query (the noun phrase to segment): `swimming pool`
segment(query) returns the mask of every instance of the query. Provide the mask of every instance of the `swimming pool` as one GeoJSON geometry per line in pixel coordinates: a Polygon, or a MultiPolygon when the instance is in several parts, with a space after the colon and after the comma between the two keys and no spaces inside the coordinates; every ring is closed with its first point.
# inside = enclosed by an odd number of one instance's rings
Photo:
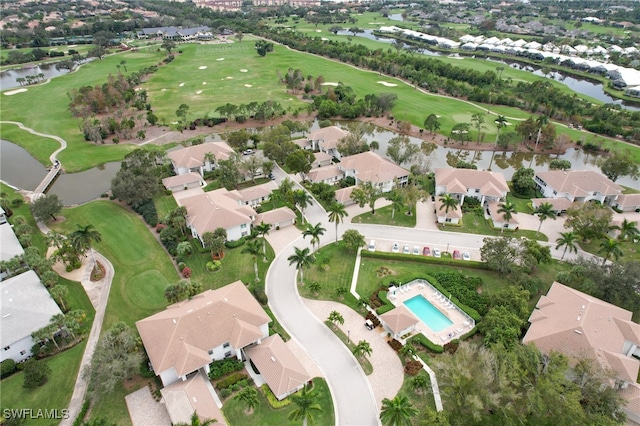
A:
{"type": "Polygon", "coordinates": [[[421,295],[418,295],[403,302],[407,308],[411,310],[415,315],[431,329],[436,333],[453,324],[454,323],[421,295]]]}

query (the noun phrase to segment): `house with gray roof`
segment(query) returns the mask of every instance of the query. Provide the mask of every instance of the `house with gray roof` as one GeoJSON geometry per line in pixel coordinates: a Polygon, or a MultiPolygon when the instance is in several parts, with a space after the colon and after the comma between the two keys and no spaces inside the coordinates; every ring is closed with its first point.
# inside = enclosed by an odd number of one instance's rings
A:
{"type": "Polygon", "coordinates": [[[0,289],[1,293],[0,304],[1,325],[0,330],[0,361],[7,359],[12,359],[17,362],[23,361],[32,356],[31,351],[32,346],[36,343],[31,336],[31,334],[48,325],[52,316],[62,313],[60,309],[34,271],[30,270],[21,274],[0,282],[0,289]]]}

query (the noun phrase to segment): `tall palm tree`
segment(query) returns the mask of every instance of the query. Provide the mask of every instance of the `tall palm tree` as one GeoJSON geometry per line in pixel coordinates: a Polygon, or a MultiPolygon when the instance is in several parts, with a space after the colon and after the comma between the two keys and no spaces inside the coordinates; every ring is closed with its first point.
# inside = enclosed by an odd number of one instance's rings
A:
{"type": "Polygon", "coordinates": [[[328,317],[328,320],[336,325],[339,324],[343,325],[345,320],[343,316],[339,312],[334,310],[335,311],[331,311],[328,317]]]}
{"type": "MultiPolygon", "coordinates": [[[[512,219],[513,215],[514,212],[515,214],[516,209],[515,205],[511,202],[507,201],[498,205],[499,209],[498,208],[497,213],[502,213],[503,219],[505,223],[507,223],[512,219]]],[[[501,233],[502,233],[504,229],[504,225],[501,229],[501,233]]]]}
{"type": "Polygon", "coordinates": [[[543,222],[547,219],[551,219],[556,220],[556,215],[552,205],[547,202],[545,202],[539,205],[535,210],[533,214],[538,216],[540,223],[535,236],[538,236],[540,230],[543,222]]]}
{"type": "Polygon", "coordinates": [[[614,257],[616,261],[620,258],[623,254],[619,246],[619,242],[612,238],[605,238],[601,243],[599,252],[604,254],[604,257],[602,265],[604,266],[607,260],[612,256],[614,257]]]}
{"type": "Polygon", "coordinates": [[[247,253],[252,255],[254,263],[255,281],[259,283],[260,279],[258,274],[258,270],[257,259],[260,254],[261,254],[263,242],[262,240],[255,239],[247,241],[240,253],[247,253]]]}
{"type": "Polygon", "coordinates": [[[247,387],[240,391],[236,396],[242,403],[245,407],[245,411],[247,414],[251,414],[255,408],[255,407],[259,405],[259,401],[257,396],[258,394],[257,390],[253,387],[247,387]]]}
{"type": "Polygon", "coordinates": [[[398,395],[390,401],[388,398],[383,399],[380,417],[381,420],[384,425],[397,426],[411,426],[411,418],[416,416],[418,414],[418,410],[414,408],[408,398],[404,395],[398,395]]]}
{"type": "Polygon", "coordinates": [[[254,229],[257,233],[258,235],[262,237],[263,241],[263,259],[266,263],[266,235],[268,235],[271,228],[271,224],[267,224],[263,222],[259,223],[261,224],[255,226],[254,229]]]}
{"type": "Polygon", "coordinates": [[[91,252],[92,258],[94,263],[94,267],[97,266],[94,254],[92,248],[92,243],[101,241],[101,235],[99,231],[95,230],[93,224],[89,224],[85,226],[77,225],[77,230],[71,234],[71,238],[72,244],[78,253],[84,254],[87,250],[91,252]]]}
{"type": "Polygon", "coordinates": [[[334,202],[327,208],[329,222],[335,223],[336,237],[336,244],[338,241],[338,226],[342,221],[344,217],[348,216],[348,213],[346,212],[344,204],[338,202],[334,202]]]}
{"type": "Polygon", "coordinates": [[[303,189],[293,191],[292,195],[293,199],[294,205],[298,206],[301,212],[303,221],[305,220],[304,212],[306,208],[312,203],[312,198],[307,191],[303,189]]]}
{"type": "Polygon", "coordinates": [[[578,239],[578,235],[572,231],[566,232],[560,232],[560,237],[556,239],[556,244],[557,244],[555,248],[558,249],[563,246],[565,247],[561,259],[562,261],[568,249],[571,252],[577,253],[577,247],[576,242],[578,239]]]}
{"type": "Polygon", "coordinates": [[[178,423],[174,425],[177,426],[208,426],[212,425],[217,422],[217,419],[209,419],[202,421],[198,415],[196,410],[191,414],[190,423],[182,422],[184,423],[178,423]]]}
{"type": "Polygon", "coordinates": [[[53,299],[58,301],[60,304],[62,308],[62,310],[66,310],[66,307],[64,301],[65,296],[68,294],[68,289],[66,286],[62,285],[55,285],[55,286],[49,289],[49,291],[53,299]]]}
{"type": "Polygon", "coordinates": [[[549,121],[548,117],[544,116],[546,115],[540,115],[536,120],[536,122],[538,129],[534,151],[537,150],[537,147],[539,143],[541,135],[541,132],[543,128],[549,121]]]}
{"type": "Polygon", "coordinates": [[[295,264],[300,274],[300,281],[301,285],[304,285],[304,269],[309,267],[315,261],[315,257],[313,255],[310,251],[308,247],[301,249],[297,247],[294,247],[295,253],[288,257],[289,265],[295,264]]]}
{"type": "Polygon", "coordinates": [[[311,225],[310,223],[307,223],[306,228],[303,232],[303,238],[306,238],[306,236],[310,236],[312,245],[312,252],[316,244],[319,246],[320,236],[322,236],[326,230],[319,222],[315,225],[311,225]]]}
{"type": "Polygon", "coordinates": [[[321,412],[322,410],[321,406],[315,402],[316,394],[312,392],[307,392],[306,386],[304,386],[301,395],[292,395],[291,399],[297,407],[288,415],[289,420],[293,420],[294,421],[302,419],[304,426],[308,423],[314,423],[314,418],[313,416],[314,412],[321,412]]]}
{"type": "Polygon", "coordinates": [[[403,204],[403,199],[402,194],[395,189],[393,189],[393,190],[387,193],[386,192],[385,198],[391,202],[392,210],[392,214],[391,219],[393,222],[396,209],[398,209],[402,208],[403,204]]]}
{"type": "Polygon", "coordinates": [[[495,148],[497,145],[501,129],[507,126],[507,121],[505,117],[501,115],[497,115],[499,116],[494,121],[497,127],[497,132],[495,144],[495,148]]]}
{"type": "Polygon", "coordinates": [[[355,347],[353,352],[356,357],[361,357],[370,356],[372,352],[372,349],[368,341],[364,340],[360,340],[355,347]]]}
{"type": "Polygon", "coordinates": [[[625,218],[621,224],[621,225],[616,227],[620,232],[618,237],[621,241],[625,241],[628,237],[632,241],[636,236],[640,235],[640,231],[638,228],[638,223],[634,221],[629,221],[625,218]]]}
{"type": "Polygon", "coordinates": [[[440,207],[440,210],[445,209],[445,221],[446,223],[448,212],[451,210],[455,210],[457,207],[458,203],[458,199],[457,199],[453,197],[449,194],[446,194],[438,199],[442,203],[440,207]]]}

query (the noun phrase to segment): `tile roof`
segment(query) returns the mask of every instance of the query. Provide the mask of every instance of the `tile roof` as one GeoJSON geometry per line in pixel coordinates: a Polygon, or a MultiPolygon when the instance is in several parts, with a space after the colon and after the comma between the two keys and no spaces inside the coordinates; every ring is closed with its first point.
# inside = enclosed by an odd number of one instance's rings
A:
{"type": "Polygon", "coordinates": [[[620,206],[622,207],[631,206],[640,206],[640,193],[635,193],[637,194],[625,194],[621,195],[616,199],[616,203],[620,206]]]}
{"type": "Polygon", "coordinates": [[[380,317],[389,327],[394,333],[400,333],[408,328],[417,324],[419,320],[412,314],[410,310],[403,305],[397,307],[386,313],[381,315],[380,317]]]}
{"type": "Polygon", "coordinates": [[[339,189],[335,191],[335,195],[336,201],[341,202],[339,203],[344,203],[350,200],[351,200],[351,195],[352,191],[358,186],[350,186],[348,187],[339,189]]]}
{"type": "Polygon", "coordinates": [[[165,187],[165,188],[169,189],[176,186],[187,185],[196,182],[202,183],[204,182],[201,175],[194,172],[190,172],[185,174],[173,176],[162,179],[162,183],[165,187]]]}
{"type": "Polygon", "coordinates": [[[210,142],[196,145],[167,152],[167,157],[174,163],[176,167],[181,167],[192,168],[204,165],[205,159],[205,154],[212,153],[215,157],[215,161],[228,160],[235,151],[225,142],[210,142]]]}
{"type": "Polygon", "coordinates": [[[342,158],[338,166],[344,170],[354,170],[357,179],[363,182],[382,183],[392,181],[397,178],[408,176],[409,172],[405,169],[399,166],[387,159],[371,151],[365,152],[342,158]]]}
{"type": "Polygon", "coordinates": [[[436,186],[444,186],[447,193],[466,193],[468,189],[480,189],[482,195],[496,196],[502,196],[510,191],[503,174],[495,172],[469,169],[447,168],[435,168],[435,176],[436,186]]]}
{"type": "Polygon", "coordinates": [[[180,377],[210,363],[209,350],[228,342],[237,350],[259,339],[263,335],[259,327],[270,322],[270,318],[240,280],[215,290],[208,290],[193,297],[192,299],[171,305],[165,310],[137,322],[136,325],[154,370],[158,374],[172,367],[180,377]]]}
{"type": "Polygon", "coordinates": [[[190,225],[194,227],[200,236],[207,232],[213,232],[216,228],[221,227],[225,229],[229,229],[244,224],[250,224],[252,221],[251,216],[255,216],[255,212],[251,207],[239,204],[242,197],[237,191],[229,191],[222,188],[217,190],[212,191],[177,200],[180,205],[186,207],[187,211],[187,220],[190,225]]]}
{"type": "Polygon", "coordinates": [[[589,170],[575,170],[569,171],[553,170],[544,172],[536,172],[536,176],[559,193],[568,193],[575,197],[582,197],[590,195],[595,191],[600,193],[606,196],[620,194],[623,188],[600,173],[589,170]]]}
{"type": "Polygon", "coordinates": [[[288,207],[281,207],[276,209],[261,213],[257,215],[254,221],[254,225],[259,224],[263,222],[272,225],[278,224],[288,220],[296,219],[296,214],[288,207]]]}
{"type": "Polygon", "coordinates": [[[492,219],[497,222],[506,223],[516,225],[520,224],[519,223],[516,218],[516,214],[512,212],[512,217],[506,222],[503,213],[499,212],[501,202],[495,201],[489,201],[487,204],[487,208],[489,211],[492,219]]]}
{"type": "Polygon", "coordinates": [[[531,200],[534,207],[538,207],[544,203],[549,203],[553,208],[553,210],[560,211],[566,210],[571,207],[573,203],[569,200],[565,198],[535,198],[531,200]]]}
{"type": "Polygon", "coordinates": [[[342,178],[344,175],[343,171],[336,165],[327,166],[313,169],[312,169],[306,174],[307,179],[313,182],[319,182],[331,178],[337,177],[342,178]]]}
{"type": "Polygon", "coordinates": [[[333,157],[330,155],[324,152],[320,151],[320,152],[313,153],[315,158],[312,164],[314,165],[317,164],[321,164],[322,162],[331,161],[333,157]]]}
{"type": "Polygon", "coordinates": [[[170,418],[173,424],[191,424],[191,416],[195,410],[202,422],[211,419],[217,419],[213,426],[222,426],[226,425],[223,415],[211,393],[213,390],[205,377],[199,372],[185,381],[178,381],[171,384],[160,390],[170,418]]]}
{"type": "Polygon", "coordinates": [[[249,201],[261,199],[261,198],[270,196],[273,190],[277,189],[277,185],[274,181],[270,181],[263,184],[249,187],[237,190],[241,197],[241,201],[244,203],[249,201]]]}
{"type": "Polygon", "coordinates": [[[257,368],[276,397],[284,396],[303,385],[311,379],[310,375],[278,334],[274,334],[265,339],[259,344],[246,348],[245,352],[257,368]]]}
{"type": "Polygon", "coordinates": [[[435,196],[435,205],[436,213],[437,217],[458,218],[459,219],[463,217],[461,207],[459,202],[456,207],[456,208],[445,213],[445,207],[443,207],[443,203],[440,196],[435,196]]]}
{"type": "Polygon", "coordinates": [[[24,254],[24,250],[13,230],[12,226],[7,222],[0,225],[0,261],[6,261],[16,256],[24,254]]]}
{"type": "Polygon", "coordinates": [[[338,142],[343,138],[349,135],[349,132],[340,128],[336,126],[329,126],[315,131],[309,134],[309,139],[313,141],[320,141],[319,145],[325,149],[332,149],[337,148],[338,142]]]}

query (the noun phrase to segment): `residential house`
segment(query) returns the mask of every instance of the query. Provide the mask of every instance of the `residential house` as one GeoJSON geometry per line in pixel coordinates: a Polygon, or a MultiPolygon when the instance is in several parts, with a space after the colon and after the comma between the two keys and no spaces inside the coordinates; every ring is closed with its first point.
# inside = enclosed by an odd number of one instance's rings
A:
{"type": "Polygon", "coordinates": [[[395,308],[381,315],[380,319],[384,328],[387,332],[392,334],[393,338],[398,339],[414,330],[419,321],[415,315],[407,308],[403,305],[400,305],[395,308]]]}
{"type": "Polygon", "coordinates": [[[306,175],[307,180],[313,183],[318,183],[335,184],[343,178],[344,174],[342,170],[336,165],[335,165],[311,169],[306,175]]]}
{"type": "Polygon", "coordinates": [[[344,173],[344,177],[354,177],[357,185],[368,182],[376,185],[383,192],[390,192],[396,185],[405,186],[408,181],[409,171],[397,165],[391,161],[371,151],[361,153],[342,158],[341,162],[336,165],[344,173]]]}
{"type": "Polygon", "coordinates": [[[338,151],[338,145],[341,139],[349,135],[349,132],[336,126],[329,126],[315,131],[309,134],[308,138],[311,143],[311,150],[323,152],[333,157],[340,159],[341,155],[338,151]]]}
{"type": "Polygon", "coordinates": [[[0,313],[2,320],[2,327],[0,327],[0,361],[7,359],[12,359],[17,362],[23,361],[31,357],[31,349],[37,342],[30,335],[49,324],[52,316],[62,314],[60,309],[34,271],[30,270],[0,282],[0,288],[2,296],[0,300],[0,313]]]}
{"type": "Polygon", "coordinates": [[[206,171],[211,171],[217,167],[220,160],[227,160],[236,152],[225,142],[210,142],[178,149],[168,152],[167,156],[170,160],[173,166],[176,175],[186,174],[190,172],[199,173],[202,177],[206,171]]]}
{"type": "Polygon", "coordinates": [[[136,325],[154,371],[166,386],[179,381],[185,381],[193,372],[201,372],[207,376],[209,372],[209,365],[212,361],[232,357],[243,360],[246,346],[259,343],[269,336],[268,325],[271,319],[240,280],[215,290],[208,290],[195,296],[191,299],[168,306],[165,310],[136,322],[136,325]]]}
{"type": "Polygon", "coordinates": [[[264,339],[258,344],[249,347],[245,350],[247,357],[251,360],[251,364],[270,388],[277,399],[281,400],[303,388],[305,384],[311,380],[310,375],[295,355],[287,346],[279,335],[275,334],[264,339]]]}
{"type": "Polygon", "coordinates": [[[532,343],[543,353],[554,351],[564,354],[573,361],[584,358],[591,360],[604,371],[609,371],[615,373],[615,380],[610,383],[613,388],[621,390],[621,395],[630,399],[624,410],[630,420],[640,421],[640,406],[632,403],[640,393],[640,385],[636,383],[640,366],[640,325],[632,321],[632,312],[626,310],[556,282],[554,282],[546,295],[541,296],[529,319],[530,326],[523,340],[524,344],[532,343]]]}
{"type": "Polygon", "coordinates": [[[514,213],[509,220],[506,220],[503,213],[499,212],[501,203],[497,201],[488,201],[486,204],[486,214],[485,218],[491,219],[494,227],[507,229],[514,230],[518,228],[519,224],[514,213]]]}
{"type": "Polygon", "coordinates": [[[318,152],[314,153],[315,158],[312,164],[312,168],[314,168],[331,165],[333,157],[330,155],[324,152],[318,152]]]}
{"type": "MultiPolygon", "coordinates": [[[[11,225],[6,221],[0,225],[0,261],[7,261],[17,256],[24,254],[24,250],[15,234],[11,225]]],[[[4,277],[8,276],[8,272],[4,271],[0,271],[0,282],[4,277]]],[[[0,216],[0,217],[4,217],[4,213],[0,216]]]]}
{"type": "Polygon", "coordinates": [[[603,175],[597,172],[588,170],[572,170],[568,171],[556,170],[542,172],[536,172],[534,179],[537,187],[545,198],[565,198],[572,202],[585,202],[593,200],[601,202],[602,204],[613,205],[621,194],[623,188],[603,175]]]}
{"type": "Polygon", "coordinates": [[[460,203],[457,204],[454,209],[446,210],[440,196],[436,196],[435,201],[435,211],[438,223],[442,224],[446,223],[453,224],[459,224],[463,216],[460,203]]]}
{"type": "Polygon", "coordinates": [[[216,419],[212,426],[222,426],[226,425],[223,414],[216,402],[216,398],[213,396],[215,392],[209,380],[200,371],[183,381],[177,381],[167,386],[160,390],[161,394],[172,424],[191,424],[191,416],[196,411],[202,424],[208,420],[216,419]]]}
{"type": "Polygon", "coordinates": [[[551,205],[554,212],[558,215],[565,213],[571,206],[573,202],[565,198],[535,198],[531,199],[533,210],[537,209],[541,204],[547,203],[551,205]]]}
{"type": "Polygon", "coordinates": [[[3,224],[7,222],[7,220],[6,213],[2,207],[0,207],[0,224],[3,224]]]}
{"type": "Polygon", "coordinates": [[[478,199],[483,207],[487,201],[498,201],[504,199],[509,191],[509,188],[505,179],[501,173],[469,169],[447,168],[436,168],[435,175],[436,194],[439,195],[449,194],[453,197],[458,199],[461,205],[466,197],[472,197],[478,199]]]}
{"type": "Polygon", "coordinates": [[[621,194],[611,206],[623,212],[640,212],[640,194],[621,194]]]}
{"type": "Polygon", "coordinates": [[[335,191],[335,198],[337,202],[347,206],[355,203],[355,202],[351,197],[351,195],[352,191],[357,187],[355,186],[350,186],[348,187],[339,189],[335,191]]]}
{"type": "Polygon", "coordinates": [[[266,212],[257,214],[253,224],[258,225],[264,223],[271,225],[273,229],[277,230],[281,228],[295,224],[296,220],[296,214],[288,207],[281,207],[266,212]]]}
{"type": "Polygon", "coordinates": [[[189,172],[187,173],[173,176],[162,179],[162,183],[165,188],[174,192],[195,188],[201,187],[207,185],[203,178],[199,173],[193,172],[189,172]]]}
{"type": "Polygon", "coordinates": [[[241,203],[242,203],[251,207],[256,207],[269,200],[272,191],[278,188],[274,181],[270,181],[263,184],[249,187],[237,191],[241,197],[241,203]]]}
{"type": "Polygon", "coordinates": [[[179,205],[187,208],[187,224],[194,238],[198,238],[203,244],[202,235],[207,232],[213,232],[218,228],[224,228],[227,232],[227,240],[237,240],[250,234],[250,227],[256,216],[255,210],[250,206],[244,204],[242,195],[237,190],[231,191],[223,188],[180,199],[176,199],[179,205]]]}

